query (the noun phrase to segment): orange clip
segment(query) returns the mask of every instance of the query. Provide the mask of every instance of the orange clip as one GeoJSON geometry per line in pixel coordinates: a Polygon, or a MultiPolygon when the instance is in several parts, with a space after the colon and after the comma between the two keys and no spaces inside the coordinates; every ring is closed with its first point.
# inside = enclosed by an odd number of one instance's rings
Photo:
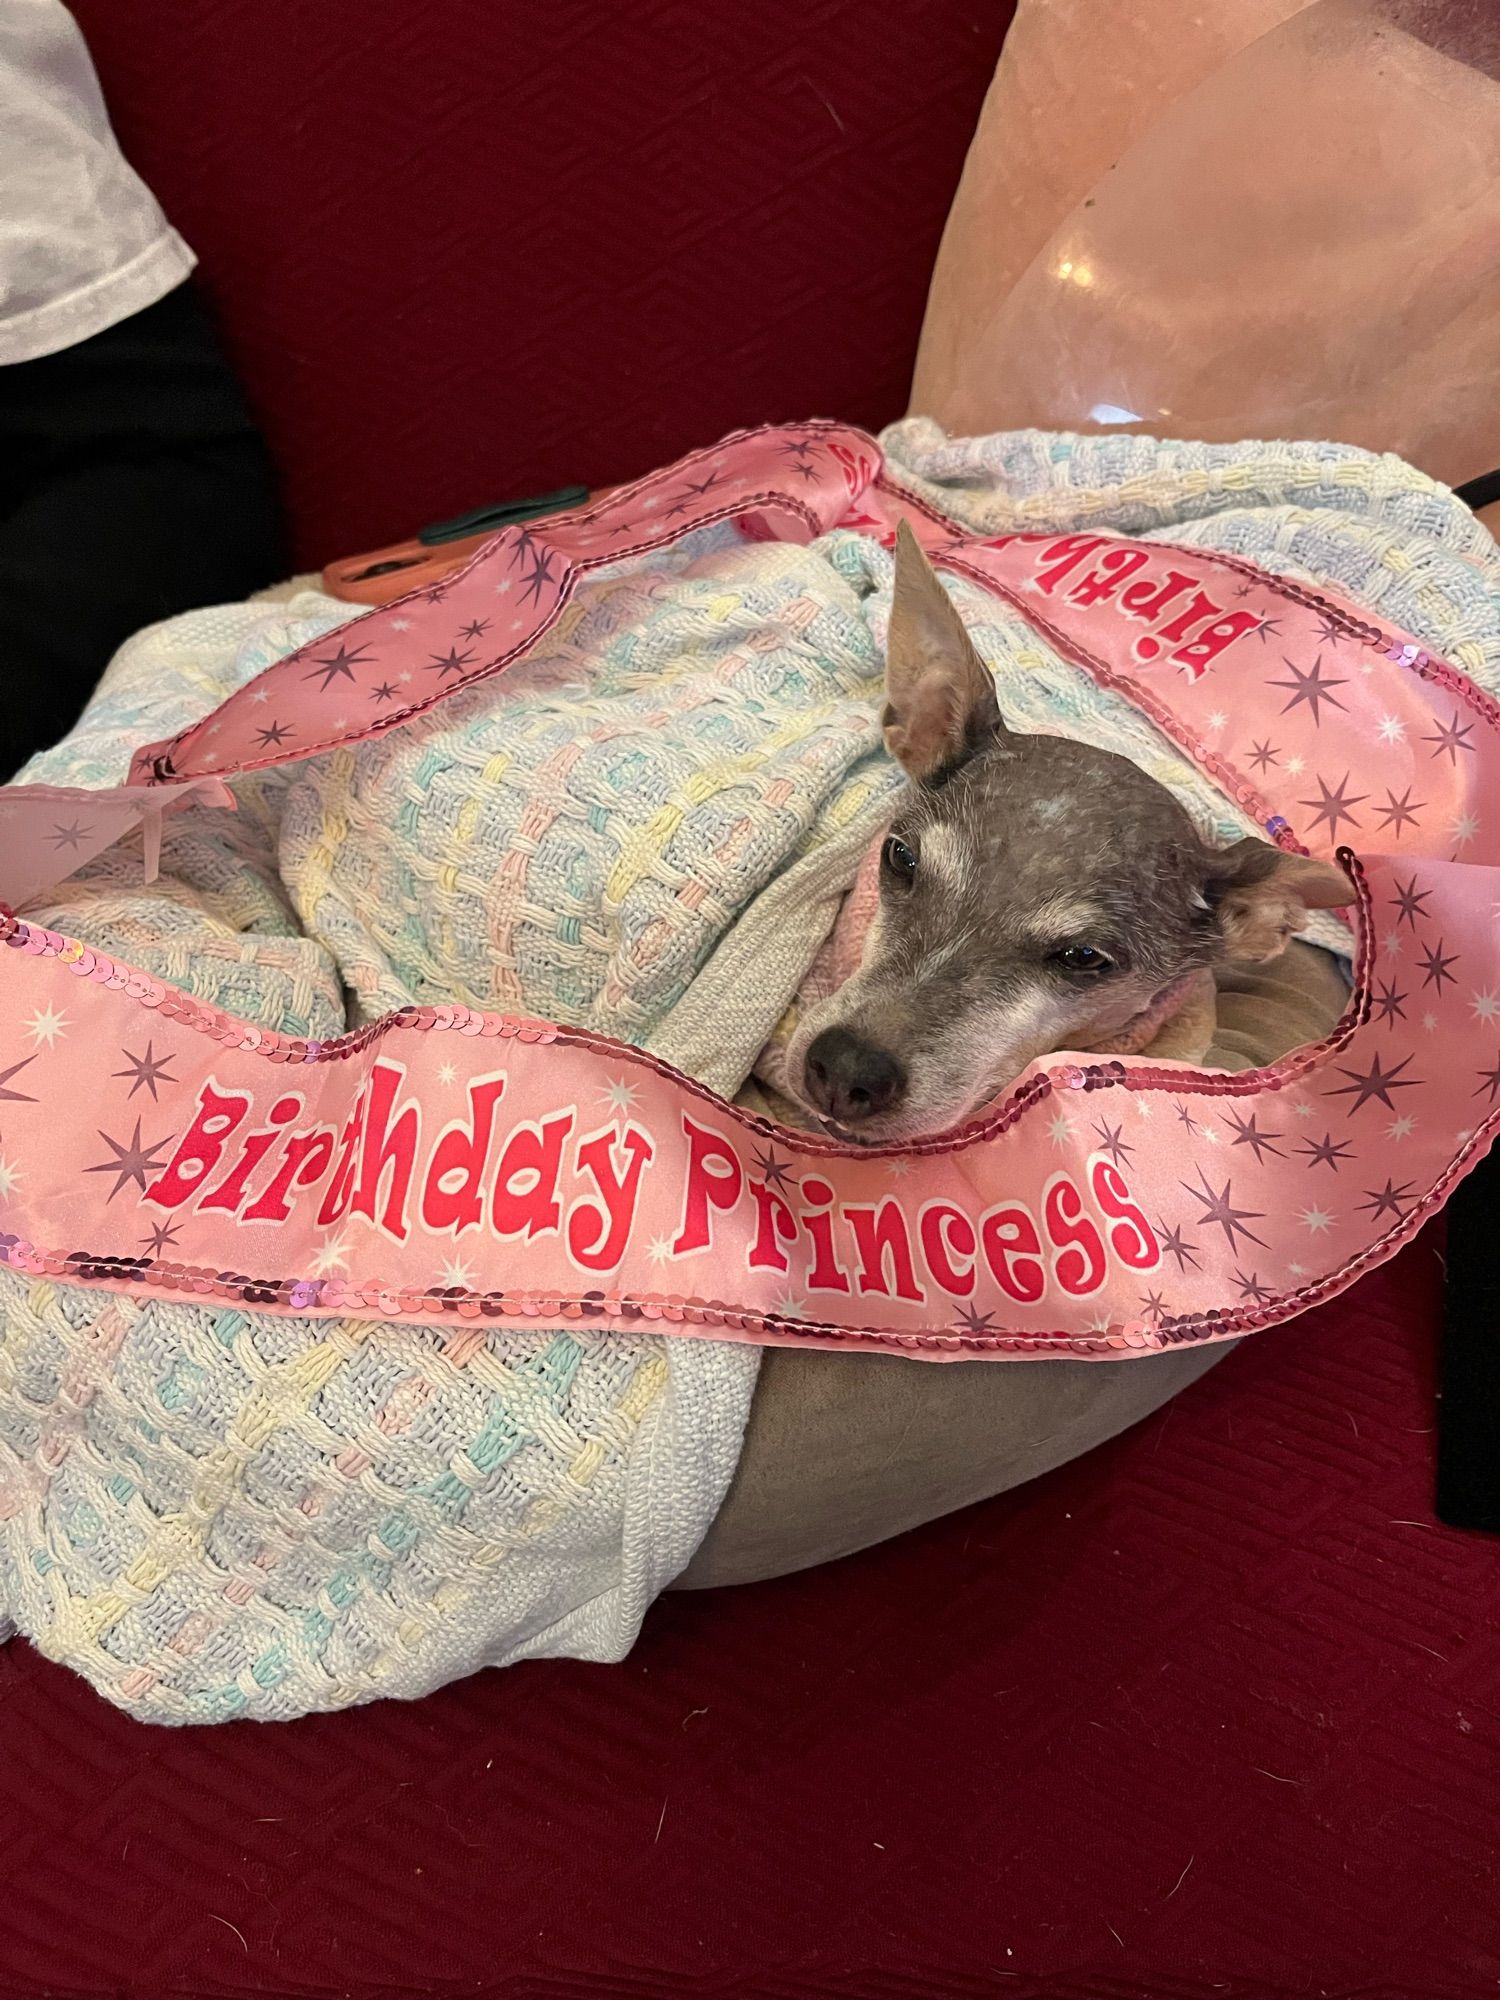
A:
{"type": "Polygon", "coordinates": [[[321,573],[324,592],[341,600],[373,606],[386,604],[415,590],[433,586],[465,564],[474,553],[508,526],[573,510],[600,496],[579,485],[532,498],[499,503],[423,529],[417,537],[382,549],[329,563],[321,573]]]}

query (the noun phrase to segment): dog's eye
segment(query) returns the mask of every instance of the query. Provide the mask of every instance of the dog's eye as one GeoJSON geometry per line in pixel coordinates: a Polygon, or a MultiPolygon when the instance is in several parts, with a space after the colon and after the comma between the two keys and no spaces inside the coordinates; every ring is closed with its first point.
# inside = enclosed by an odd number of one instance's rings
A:
{"type": "Polygon", "coordinates": [[[885,841],[882,856],[883,865],[890,874],[902,880],[910,880],[915,874],[918,858],[916,853],[907,843],[892,835],[885,841]]]}
{"type": "Polygon", "coordinates": [[[1075,945],[1053,953],[1053,962],[1065,971],[1077,974],[1098,974],[1110,969],[1111,962],[1106,955],[1093,947],[1085,945],[1075,945]]]}

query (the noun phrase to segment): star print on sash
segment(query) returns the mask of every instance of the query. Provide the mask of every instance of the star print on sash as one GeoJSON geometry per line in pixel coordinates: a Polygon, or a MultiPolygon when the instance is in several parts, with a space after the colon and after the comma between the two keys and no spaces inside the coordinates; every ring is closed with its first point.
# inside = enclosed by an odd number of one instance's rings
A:
{"type": "Polygon", "coordinates": [[[980,1335],[990,1333],[995,1326],[996,1316],[993,1312],[979,1313],[971,1304],[965,1306],[957,1315],[955,1322],[968,1335],[980,1335]]]}
{"type": "Polygon", "coordinates": [[[1227,1117],[1227,1122],[1234,1131],[1235,1136],[1232,1142],[1233,1146],[1249,1145],[1258,1161],[1267,1153],[1277,1157],[1283,1150],[1277,1143],[1282,1134],[1261,1131],[1258,1122],[1258,1114],[1252,1113],[1247,1117],[1231,1110],[1227,1117]]]}
{"type": "Polygon", "coordinates": [[[101,1130],[98,1135],[111,1150],[114,1158],[84,1170],[90,1173],[114,1174],[117,1178],[106,1199],[112,1202],[124,1187],[133,1183],[143,1192],[150,1177],[163,1169],[171,1143],[171,1135],[153,1144],[143,1144],[141,1120],[137,1117],[132,1137],[128,1142],[115,1139],[101,1130]]]}
{"type": "Polygon", "coordinates": [[[1436,945],[1428,948],[1421,961],[1424,971],[1423,988],[1433,985],[1441,993],[1444,981],[1456,984],[1456,976],[1447,968],[1459,962],[1458,954],[1445,954],[1443,948],[1444,941],[1440,938],[1436,945]]]}
{"type": "Polygon", "coordinates": [[[1273,1288],[1263,1283],[1256,1272],[1247,1273],[1237,1268],[1233,1276],[1241,1298],[1260,1304],[1274,1297],[1275,1293],[1273,1288]]]}
{"type": "Polygon", "coordinates": [[[49,1006],[38,1010],[26,1024],[26,1030],[39,1050],[44,1043],[49,1050],[59,1037],[67,1032],[70,1022],[67,1014],[49,1006]]]}
{"type": "Polygon", "coordinates": [[[539,601],[544,588],[554,580],[550,554],[544,550],[534,554],[531,570],[523,577],[522,603],[539,601]]]}
{"type": "Polygon", "coordinates": [[[9,1087],[11,1079],[37,1059],[34,1053],[22,1059],[0,1072],[0,1101],[23,1103],[36,1103],[36,1099],[22,1092],[9,1087]]]}
{"type": "Polygon", "coordinates": [[[1425,1079],[1407,1078],[1402,1075],[1414,1059],[1410,1054],[1388,1070],[1383,1070],[1379,1053],[1372,1055],[1371,1068],[1363,1074],[1340,1065],[1340,1073],[1350,1078],[1350,1083],[1325,1093],[1330,1096],[1353,1096],[1355,1101],[1348,1109],[1351,1116],[1371,1101],[1377,1101],[1392,1111],[1395,1107],[1389,1092],[1394,1089],[1419,1088],[1425,1079]]]}
{"type": "Polygon", "coordinates": [[[355,669],[366,664],[371,656],[365,647],[350,648],[340,643],[332,655],[311,657],[312,672],[305,677],[310,680],[322,678],[321,692],[326,692],[334,680],[341,677],[353,683],[355,679],[355,669]]]}
{"type": "Polygon", "coordinates": [[[1431,755],[1435,758],[1445,755],[1455,764],[1461,751],[1473,752],[1474,746],[1472,739],[1475,724],[1461,724],[1459,716],[1455,711],[1448,726],[1439,725],[1436,732],[1423,736],[1422,741],[1436,745],[1431,755]]]}
{"type": "Polygon", "coordinates": [[[1309,670],[1304,671],[1288,658],[1284,662],[1293,677],[1289,680],[1271,681],[1266,685],[1294,691],[1282,712],[1287,715],[1306,702],[1315,727],[1321,727],[1321,704],[1325,703],[1334,709],[1343,710],[1346,706],[1330,690],[1348,685],[1346,680],[1325,677],[1320,655],[1309,670]]]}
{"type": "Polygon", "coordinates": [[[1381,984],[1378,981],[1372,997],[1372,1016],[1390,1026],[1406,1018],[1404,1003],[1407,995],[1397,990],[1394,977],[1381,984]]]}
{"type": "Polygon", "coordinates": [[[1263,1211],[1234,1208],[1232,1200],[1232,1181],[1227,1178],[1222,1190],[1214,1190],[1200,1166],[1199,1176],[1203,1183],[1201,1189],[1185,1182],[1178,1184],[1204,1205],[1204,1213],[1199,1219],[1200,1227],[1213,1222],[1224,1229],[1227,1248],[1232,1252],[1237,1246],[1237,1238],[1241,1235],[1263,1248],[1267,1247],[1263,1239],[1245,1226],[1248,1222],[1263,1219],[1263,1211]]]}
{"type": "Polygon", "coordinates": [[[803,439],[789,442],[781,448],[781,455],[791,460],[790,471],[805,481],[815,480],[819,475],[813,459],[813,445],[809,440],[803,439]]]}
{"type": "Polygon", "coordinates": [[[1480,824],[1478,816],[1472,813],[1462,813],[1455,817],[1449,826],[1449,834],[1453,844],[1455,859],[1479,832],[1480,824]]]}
{"type": "Polygon", "coordinates": [[[1396,886],[1397,892],[1394,903],[1398,913],[1398,923],[1409,923],[1414,930],[1417,920],[1425,914],[1425,904],[1430,900],[1432,892],[1417,890],[1414,876],[1405,886],[1397,880],[1396,886]]]}
{"type": "Polygon", "coordinates": [[[1174,1257],[1179,1273],[1190,1266],[1195,1269],[1200,1268],[1200,1260],[1193,1245],[1187,1240],[1184,1229],[1179,1225],[1169,1226],[1159,1218],[1154,1225],[1154,1231],[1163,1253],[1174,1257]]]}
{"type": "Polygon", "coordinates": [[[1414,1183],[1405,1183],[1397,1187],[1389,1177],[1382,1190],[1365,1190],[1367,1199],[1356,1207],[1371,1211],[1379,1221],[1389,1214],[1399,1221],[1404,1217],[1414,1183]]]}
{"type": "Polygon", "coordinates": [[[142,1240],[141,1246],[153,1257],[159,1257],[176,1242],[179,1233],[180,1225],[172,1220],[154,1224],[148,1236],[142,1240]]]}
{"type": "Polygon", "coordinates": [[[1347,820],[1351,827],[1358,827],[1361,823],[1351,808],[1364,802],[1368,794],[1346,795],[1351,775],[1347,771],[1337,790],[1330,789],[1323,776],[1315,775],[1315,781],[1319,788],[1320,800],[1304,799],[1298,802],[1308,808],[1315,808],[1311,823],[1315,826],[1326,817],[1330,842],[1337,842],[1340,820],[1347,820]]]}
{"type": "Polygon", "coordinates": [[[1414,828],[1420,826],[1420,814],[1425,808],[1425,801],[1419,801],[1414,805],[1411,800],[1412,787],[1408,785],[1398,801],[1393,788],[1386,788],[1387,803],[1374,809],[1383,831],[1399,839],[1405,826],[1409,824],[1414,828]]]}
{"type": "Polygon", "coordinates": [[[127,1094],[127,1100],[143,1087],[148,1089],[153,1100],[159,1102],[158,1084],[174,1084],[179,1080],[168,1066],[167,1059],[157,1059],[154,1054],[154,1044],[148,1039],[144,1054],[137,1056],[127,1049],[120,1049],[129,1067],[112,1073],[115,1077],[131,1079],[131,1086],[127,1094]]]}
{"type": "Polygon", "coordinates": [[[1100,1150],[1106,1153],[1117,1168],[1125,1168],[1135,1150],[1134,1146],[1122,1140],[1123,1123],[1112,1128],[1104,1118],[1095,1122],[1093,1129],[1098,1137],[1100,1150]]]}
{"type": "Polygon", "coordinates": [[[784,1193],[798,1184],[789,1171],[789,1163],[778,1156],[772,1145],[764,1150],[757,1148],[752,1157],[765,1185],[784,1193]]]}
{"type": "Polygon", "coordinates": [[[1306,1156],[1308,1166],[1325,1165],[1337,1174],[1343,1161],[1352,1156],[1354,1148],[1350,1142],[1335,1139],[1331,1131],[1325,1131],[1323,1139],[1300,1141],[1296,1149],[1306,1156]]]}

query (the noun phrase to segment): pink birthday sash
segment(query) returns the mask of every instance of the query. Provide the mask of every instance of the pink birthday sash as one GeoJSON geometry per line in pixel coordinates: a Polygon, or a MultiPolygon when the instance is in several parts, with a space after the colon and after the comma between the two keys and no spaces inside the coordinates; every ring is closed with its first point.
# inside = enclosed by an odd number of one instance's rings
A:
{"type": "Polygon", "coordinates": [[[413,1319],[473,1340],[488,1324],[565,1323],[948,1357],[1118,1356],[1231,1337],[1290,1319],[1396,1251],[1489,1146],[1500,1116],[1500,837],[1485,817],[1500,758],[1497,706],[1461,673],[1363,611],[1224,555],[1101,534],[971,536],[891,480],[870,437],[831,423],[743,433],[575,513],[502,531],[447,582],[371,612],[272,666],[191,729],[136,753],[128,784],[105,792],[16,786],[1,794],[0,1261],[13,1270],[143,1296],[179,1294],[272,1312],[413,1319]],[[936,560],[1012,605],[1061,653],[1138,706],[1280,845],[1343,860],[1359,937],[1352,1001],[1331,1037],[1265,1070],[1229,1075],[1135,1059],[1047,1057],[967,1131],[882,1149],[851,1149],[752,1117],[633,1047],[563,1026],[446,1006],[416,1006],[323,1044],[271,1034],[14,913],[141,822],[150,864],[161,816],[191,798],[233,806],[225,779],[383,734],[526,657],[589,573],[726,519],[750,537],[807,541],[837,526],[889,540],[904,517],[936,560]]]}

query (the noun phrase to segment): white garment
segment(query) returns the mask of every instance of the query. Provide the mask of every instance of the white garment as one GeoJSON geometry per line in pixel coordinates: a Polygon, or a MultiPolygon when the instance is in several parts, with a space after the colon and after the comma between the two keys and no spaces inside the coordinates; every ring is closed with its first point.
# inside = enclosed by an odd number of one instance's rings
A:
{"type": "Polygon", "coordinates": [[[118,149],[86,46],[72,14],[57,0],[0,0],[0,364],[23,361],[68,348],[150,306],[185,279],[197,261],[118,149]]]}

